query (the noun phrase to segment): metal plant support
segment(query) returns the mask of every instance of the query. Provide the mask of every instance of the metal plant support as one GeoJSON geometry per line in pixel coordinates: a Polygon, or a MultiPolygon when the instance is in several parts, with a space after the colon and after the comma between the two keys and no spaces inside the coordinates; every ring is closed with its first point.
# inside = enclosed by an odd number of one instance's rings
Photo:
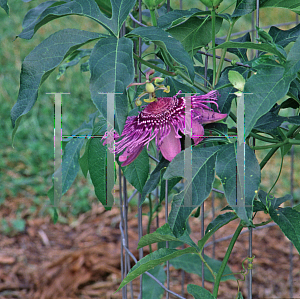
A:
{"type": "MultiPolygon", "coordinates": [[[[121,235],[121,276],[123,281],[130,269],[130,258],[137,264],[137,260],[129,249],[128,231],[131,227],[128,227],[128,204],[134,196],[138,195],[138,235],[140,240],[143,234],[142,219],[142,207],[140,207],[141,195],[136,189],[128,199],[127,194],[127,184],[126,179],[122,175],[120,168],[119,169],[120,210],[121,218],[119,227],[121,235]]],[[[170,290],[170,279],[169,262],[167,262],[165,267],[167,277],[165,286],[149,272],[145,272],[143,275],[147,275],[157,282],[166,292],[165,298],[169,299],[169,293],[178,298],[184,299],[184,284],[185,274],[183,269],[181,273],[181,295],[170,290]]],[[[258,34],[254,26],[259,27],[259,0],[256,0],[256,11],[252,13],[252,26],[251,30],[243,31],[232,34],[232,36],[243,34],[251,32],[253,40],[258,39],[258,34]]],[[[245,229],[240,234],[249,233],[248,240],[248,252],[250,259],[252,256],[252,239],[254,231],[277,225],[274,222],[261,227],[245,229]]],[[[290,297],[293,298],[293,244],[290,242],[290,250],[289,261],[290,265],[289,278],[289,287],[290,297]]],[[[212,241],[207,243],[204,248],[212,246],[212,257],[215,258],[215,249],[218,243],[225,241],[232,238],[233,234],[218,239],[216,239],[214,235],[212,241]]],[[[294,147],[291,148],[290,183],[290,191],[292,196],[294,191],[294,147]]],[[[130,294],[130,298],[134,298],[132,282],[122,288],[122,299],[127,299],[128,293],[130,294]]],[[[247,299],[252,299],[252,269],[250,266],[247,281],[247,299]]],[[[130,13],[130,17],[138,26],[147,26],[142,23],[142,13],[141,6],[142,0],[139,0],[139,20],[135,19],[130,13]]],[[[168,214],[168,182],[166,179],[165,191],[165,222],[167,222],[168,214]]],[[[211,209],[213,220],[215,216],[214,197],[214,192],[223,193],[222,191],[214,189],[211,195],[211,209]]],[[[205,229],[204,224],[204,202],[201,206],[201,237],[203,237],[205,229]]],[[[202,51],[197,51],[205,56],[205,80],[207,77],[208,58],[214,55],[202,51]]],[[[136,64],[135,69],[137,74],[138,82],[141,82],[140,64],[136,64]]],[[[300,23],[297,14],[295,22],[278,24],[275,26],[281,26],[300,23]]],[[[139,299],[143,299],[142,288],[142,274],[140,280],[139,299]]],[[[139,37],[138,44],[138,54],[141,58],[141,53],[142,42],[139,37]]],[[[204,273],[204,266],[202,261],[202,286],[204,287],[205,278],[204,273]]],[[[125,25],[120,30],[120,36],[125,35],[125,25]]],[[[150,155],[148,156],[157,163],[159,162],[158,157],[154,157],[150,155]]],[[[143,258],[143,249],[139,249],[139,259],[143,258]]],[[[170,11],[170,0],[167,0],[167,10],[170,11]]],[[[251,67],[237,61],[236,64],[246,67],[251,67]]],[[[156,227],[159,227],[158,215],[156,221],[156,227]]],[[[258,57],[258,50],[252,54],[258,57]]],[[[157,189],[155,193],[157,199],[159,194],[157,189]]],[[[180,0],[180,9],[182,9],[182,0],[180,0]]],[[[231,62],[230,59],[225,58],[225,61],[231,62]]],[[[168,249],[168,240],[165,245],[168,249]]],[[[220,56],[215,55],[218,60],[220,56]]],[[[136,43],[133,47],[137,48],[136,43]]],[[[268,28],[272,26],[261,27],[268,28]]],[[[255,140],[252,141],[255,145],[255,140]]],[[[202,254],[205,254],[203,249],[202,254]]],[[[293,207],[293,200],[291,204],[293,207]]]]}

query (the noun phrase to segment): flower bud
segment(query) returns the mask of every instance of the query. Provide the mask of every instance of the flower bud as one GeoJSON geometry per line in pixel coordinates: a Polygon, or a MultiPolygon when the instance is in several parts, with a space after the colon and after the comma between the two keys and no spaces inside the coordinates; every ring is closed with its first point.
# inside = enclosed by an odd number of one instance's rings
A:
{"type": "Polygon", "coordinates": [[[145,88],[147,93],[153,93],[155,90],[155,88],[153,84],[151,83],[146,83],[146,87],[145,88]]]}
{"type": "Polygon", "coordinates": [[[218,7],[219,5],[223,0],[200,0],[201,2],[209,8],[218,7]]]}

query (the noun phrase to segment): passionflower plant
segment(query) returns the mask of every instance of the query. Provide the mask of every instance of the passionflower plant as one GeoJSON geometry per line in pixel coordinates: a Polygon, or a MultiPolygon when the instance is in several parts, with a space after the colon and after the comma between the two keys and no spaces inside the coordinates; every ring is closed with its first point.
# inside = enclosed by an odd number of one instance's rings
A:
{"type": "Polygon", "coordinates": [[[136,159],[145,145],[148,149],[149,143],[154,139],[157,147],[166,160],[171,161],[181,150],[180,136],[179,131],[183,134],[187,134],[193,139],[195,146],[203,140],[204,132],[203,124],[216,122],[225,118],[228,114],[217,113],[211,108],[207,106],[207,103],[215,104],[218,110],[217,100],[218,92],[214,90],[204,95],[197,95],[191,96],[191,100],[190,117],[186,117],[186,104],[187,98],[180,96],[181,90],[174,97],[166,97],[152,98],[152,101],[136,116],[129,116],[126,121],[121,137],[113,130],[108,131],[104,136],[104,144],[111,144],[115,139],[115,148],[110,147],[109,150],[116,154],[120,154],[119,159],[123,166],[127,166],[136,159]]]}

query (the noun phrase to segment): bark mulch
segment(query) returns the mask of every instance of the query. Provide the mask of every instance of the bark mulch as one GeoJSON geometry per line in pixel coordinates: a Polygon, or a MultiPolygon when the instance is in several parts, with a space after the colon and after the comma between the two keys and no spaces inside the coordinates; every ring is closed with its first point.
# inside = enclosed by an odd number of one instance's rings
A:
{"type": "MultiPolygon", "coordinates": [[[[0,299],[8,298],[37,299],[71,299],[80,298],[84,299],[101,298],[121,298],[121,291],[114,294],[121,281],[120,266],[120,233],[119,229],[120,215],[118,207],[106,212],[102,206],[94,204],[90,212],[80,215],[78,219],[69,224],[53,224],[50,217],[27,219],[25,231],[12,236],[0,235],[0,299]]],[[[253,238],[254,269],[253,274],[253,299],[279,298],[289,298],[289,261],[290,243],[277,226],[254,231],[253,238]]],[[[240,235],[229,261],[229,265],[234,273],[242,271],[242,260],[247,257],[248,239],[248,233],[240,235]]],[[[128,226],[129,248],[138,259],[138,231],[136,213],[136,207],[130,207],[128,226]]],[[[293,252],[294,298],[300,298],[300,262],[299,255],[294,247],[293,252]]],[[[235,298],[237,292],[237,281],[221,282],[219,299],[235,298]]],[[[181,271],[174,269],[171,265],[171,290],[181,294],[181,271]]],[[[217,239],[233,233],[239,221],[233,222],[219,230],[216,235],[217,239]]],[[[190,220],[192,238],[196,241],[200,236],[200,221],[197,217],[190,220]]],[[[230,240],[218,243],[216,249],[216,258],[221,260],[225,253],[230,240]]],[[[194,274],[185,273],[185,289],[187,284],[192,283],[201,285],[201,278],[194,274]]],[[[1,210],[1,217],[13,217],[13,212],[8,201],[1,210]]],[[[134,298],[138,298],[139,288],[139,278],[133,282],[134,298]]],[[[239,285],[246,299],[246,282],[240,281],[239,285]]],[[[257,215],[256,223],[266,220],[266,215],[257,215]]],[[[205,253],[211,256],[212,252],[212,246],[205,249],[205,253]]],[[[160,214],[160,224],[164,223],[164,210],[160,214]]],[[[205,287],[211,290],[213,284],[206,282],[205,287]]],[[[206,226],[211,220],[208,216],[205,220],[206,226]]],[[[193,298],[185,291],[185,298],[193,298]]],[[[144,248],[144,254],[149,254],[148,248],[144,248]]],[[[143,227],[148,226],[145,217],[143,227]]],[[[242,279],[242,274],[235,277],[242,279]]],[[[206,210],[210,209],[208,202],[206,210]]],[[[175,298],[172,294],[169,298],[175,298]]]]}

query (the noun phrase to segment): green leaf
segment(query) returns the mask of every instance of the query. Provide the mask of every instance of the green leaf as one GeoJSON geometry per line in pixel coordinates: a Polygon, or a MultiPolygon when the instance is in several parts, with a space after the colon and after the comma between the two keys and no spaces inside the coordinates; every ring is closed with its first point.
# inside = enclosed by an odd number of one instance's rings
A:
{"type": "Polygon", "coordinates": [[[105,209],[111,209],[107,202],[107,192],[111,192],[111,190],[107,190],[107,180],[112,178],[107,177],[108,172],[107,169],[107,146],[103,146],[103,141],[99,138],[91,138],[88,149],[88,164],[90,176],[95,189],[95,193],[100,202],[104,205],[105,209]]]}
{"type": "Polygon", "coordinates": [[[191,17],[197,15],[208,15],[212,13],[209,11],[202,11],[198,9],[194,8],[193,8],[189,10],[174,10],[167,13],[157,19],[157,23],[160,28],[164,29],[168,29],[171,27],[181,24],[185,22],[191,17]]]}
{"type": "Polygon", "coordinates": [[[249,72],[249,68],[229,66],[231,67],[226,67],[221,74],[221,76],[216,87],[218,90],[220,95],[218,100],[218,104],[220,112],[228,114],[230,110],[232,100],[236,97],[233,93],[237,91],[234,87],[231,86],[223,88],[220,87],[224,86],[231,83],[230,82],[228,78],[228,74],[230,70],[233,70],[238,72],[245,78],[247,78],[249,72]]]}
{"type": "Polygon", "coordinates": [[[95,0],[95,1],[97,4],[101,12],[105,14],[107,17],[111,18],[112,16],[112,8],[111,1],[109,0],[95,0]]]}
{"type": "Polygon", "coordinates": [[[236,71],[230,70],[228,73],[228,78],[231,83],[234,87],[235,88],[239,90],[239,91],[243,91],[244,90],[245,80],[243,76],[238,72],[236,71]]]}
{"type": "Polygon", "coordinates": [[[252,76],[246,81],[244,92],[249,94],[245,94],[245,137],[247,137],[259,118],[270,110],[274,105],[278,101],[285,96],[289,89],[290,82],[295,78],[296,74],[288,74],[284,67],[274,62],[269,61],[269,63],[267,64],[257,66],[257,73],[252,76]]]}
{"type": "MultiPolygon", "coordinates": [[[[195,51],[206,45],[211,41],[212,31],[212,22],[210,18],[206,19],[204,18],[192,17],[182,24],[178,25],[167,30],[166,31],[179,41],[180,41],[184,48],[189,54],[190,56],[194,55],[195,51]]],[[[217,16],[216,20],[215,29],[216,33],[219,31],[222,25],[223,19],[217,16]]]]}
{"type": "MultiPolygon", "coordinates": [[[[290,9],[296,13],[300,14],[300,5],[298,0],[260,0],[259,2],[259,6],[260,8],[267,7],[277,7],[286,8],[290,9]]],[[[235,9],[232,15],[232,17],[239,17],[248,14],[252,12],[256,9],[256,0],[237,0],[236,8],[235,9]]]]}
{"type": "Polygon", "coordinates": [[[236,155],[236,144],[227,144],[222,147],[217,156],[216,169],[216,173],[220,179],[222,183],[227,201],[237,214],[239,218],[246,222],[249,225],[251,225],[251,221],[253,206],[253,200],[256,193],[254,192],[257,190],[260,183],[261,176],[259,164],[253,151],[247,144],[245,147],[245,182],[244,186],[245,190],[245,203],[237,204],[237,173],[236,166],[237,168],[236,155]]]}
{"type": "Polygon", "coordinates": [[[155,267],[160,264],[178,256],[180,256],[188,253],[192,253],[196,251],[196,249],[192,247],[190,247],[182,250],[162,248],[156,251],[149,254],[136,263],[132,268],[120,285],[116,292],[119,290],[128,283],[137,277],[150,269],[155,267]]]}
{"type": "Polygon", "coordinates": [[[83,45],[93,40],[100,38],[100,34],[91,32],[74,29],[65,29],[55,33],[39,44],[25,59],[22,65],[22,69],[20,77],[20,87],[17,102],[11,110],[11,118],[14,129],[12,135],[12,139],[14,139],[15,134],[20,122],[22,116],[29,112],[37,100],[39,86],[44,82],[57,66],[71,53],[83,45]]]}
{"type": "Polygon", "coordinates": [[[7,14],[9,15],[9,6],[7,4],[7,0],[0,0],[0,7],[4,9],[7,14]]]}
{"type": "MultiPolygon", "coordinates": [[[[55,172],[61,172],[61,182],[57,183],[62,186],[61,190],[61,194],[57,194],[57,200],[60,200],[61,196],[67,192],[74,181],[76,177],[79,170],[79,160],[81,148],[83,147],[85,140],[84,138],[72,138],[66,145],[62,159],[62,163],[60,167],[55,172]]],[[[54,192],[57,190],[54,190],[54,184],[48,192],[48,195],[50,199],[52,204],[54,205],[54,192]]]]}
{"type": "Polygon", "coordinates": [[[214,48],[217,49],[229,48],[233,48],[242,49],[240,48],[248,49],[252,49],[259,50],[265,52],[271,53],[276,55],[280,58],[285,59],[285,56],[274,46],[270,44],[266,43],[261,44],[250,42],[237,42],[227,41],[229,42],[225,42],[214,48]]]}
{"type": "MultiPolygon", "coordinates": [[[[186,222],[189,216],[194,209],[203,203],[203,202],[209,195],[211,191],[213,182],[215,178],[215,174],[214,169],[215,165],[216,153],[221,148],[217,146],[213,147],[203,148],[198,146],[193,148],[192,155],[192,182],[187,182],[186,187],[184,190],[174,196],[171,209],[169,216],[168,221],[173,232],[176,237],[182,235],[186,229],[186,222]]],[[[189,148],[184,151],[180,152],[171,162],[164,175],[164,179],[170,179],[174,177],[184,177],[184,163],[188,163],[184,160],[185,152],[192,150],[189,148]]]]}
{"type": "Polygon", "coordinates": [[[269,206],[269,204],[267,204],[267,200],[270,204],[270,205],[273,209],[277,209],[282,203],[288,201],[288,200],[292,200],[292,196],[289,194],[286,195],[282,197],[278,198],[275,197],[269,194],[269,195],[264,191],[263,190],[259,190],[258,195],[258,197],[262,203],[266,206],[269,206]]]}
{"type": "Polygon", "coordinates": [[[300,69],[300,35],[296,40],[289,52],[287,56],[286,69],[284,76],[292,76],[296,74],[300,69]]]}
{"type": "Polygon", "coordinates": [[[199,250],[199,249],[195,243],[191,239],[186,229],[185,233],[183,235],[177,238],[173,233],[168,223],[166,223],[155,231],[154,233],[143,235],[138,244],[138,249],[154,243],[156,243],[164,241],[174,241],[183,242],[193,247],[197,250],[199,250]]]}
{"type": "Polygon", "coordinates": [[[133,49],[133,43],[130,39],[123,37],[119,39],[115,37],[110,37],[101,40],[96,44],[92,51],[89,61],[91,75],[90,82],[90,90],[93,102],[104,118],[107,118],[107,93],[115,93],[115,118],[116,130],[120,134],[124,127],[128,112],[128,102],[126,92],[126,87],[134,80],[133,49]]]}
{"type": "Polygon", "coordinates": [[[81,156],[79,160],[79,164],[84,176],[85,176],[86,179],[87,177],[87,176],[89,168],[88,159],[88,155],[90,139],[89,139],[86,144],[85,149],[85,151],[83,155],[81,156]]]}
{"type": "MultiPolygon", "coordinates": [[[[170,260],[170,264],[176,269],[182,269],[186,272],[196,274],[200,277],[202,277],[202,262],[199,254],[191,253],[170,260]]],[[[204,259],[211,268],[215,274],[218,272],[222,263],[222,262],[212,258],[204,254],[204,259]]],[[[221,281],[236,280],[234,276],[228,265],[226,265],[221,281]]],[[[214,278],[208,268],[204,264],[204,274],[205,280],[210,282],[214,282],[214,278]]]]}
{"type": "Polygon", "coordinates": [[[215,232],[220,228],[233,220],[237,219],[238,218],[236,214],[232,212],[226,212],[228,213],[221,214],[216,217],[207,227],[205,233],[205,235],[210,235],[215,232]]]}
{"type": "Polygon", "coordinates": [[[299,212],[294,209],[290,207],[288,207],[281,209],[277,209],[277,210],[270,206],[269,213],[273,221],[278,224],[278,225],[287,238],[291,241],[300,254],[300,212],[299,212]]]}
{"type": "Polygon", "coordinates": [[[23,29],[29,26],[33,23],[37,21],[38,18],[43,12],[45,10],[49,7],[53,5],[58,5],[65,2],[55,1],[46,1],[33,8],[28,11],[25,16],[22,23],[22,27],[23,29]]]}
{"type": "Polygon", "coordinates": [[[48,7],[46,5],[42,7],[38,6],[34,12],[35,17],[37,17],[39,12],[40,12],[39,18],[29,24],[28,18],[25,23],[29,25],[20,33],[19,37],[26,39],[31,39],[35,32],[41,27],[51,21],[58,18],[69,15],[76,15],[88,17],[102,25],[112,34],[117,37],[119,33],[121,27],[123,23],[126,19],[129,13],[132,9],[136,2],[135,0],[112,0],[112,18],[110,19],[100,11],[99,7],[94,0],[74,0],[72,1],[60,1],[56,2],[48,7]]]}
{"type": "Polygon", "coordinates": [[[149,172],[149,157],[146,148],[144,148],[137,158],[131,163],[129,165],[122,168],[125,177],[131,185],[135,187],[141,194],[143,190],[143,188],[147,180],[149,172]]]}
{"type": "Polygon", "coordinates": [[[57,80],[66,72],[67,68],[77,65],[80,61],[83,58],[90,55],[91,51],[91,49],[82,49],[74,51],[69,57],[68,57],[64,63],[60,65],[59,70],[59,72],[56,78],[57,80]]]}
{"type": "MultiPolygon", "coordinates": [[[[174,187],[181,181],[181,177],[179,177],[177,178],[169,179],[168,182],[168,196],[170,195],[171,191],[176,192],[176,189],[174,187]]],[[[166,179],[165,181],[162,177],[163,175],[161,174],[161,181],[160,198],[160,204],[165,198],[165,189],[166,179]]]]}
{"type": "Polygon", "coordinates": [[[272,112],[269,112],[267,113],[258,119],[254,127],[253,128],[263,132],[269,132],[274,129],[280,126],[282,122],[286,121],[286,117],[283,117],[276,114],[272,112]]]}
{"type": "Polygon", "coordinates": [[[294,42],[300,35],[300,24],[299,24],[294,27],[290,29],[286,30],[282,30],[274,26],[271,27],[269,31],[269,35],[272,37],[274,42],[279,45],[283,47],[283,48],[287,46],[290,42],[294,42]]]}
{"type": "MultiPolygon", "coordinates": [[[[156,281],[155,281],[147,275],[143,275],[142,280],[142,287],[143,299],[158,299],[162,297],[164,293],[164,289],[160,286],[158,285],[156,281]]],[[[162,265],[160,265],[148,271],[151,274],[163,284],[165,284],[164,283],[166,279],[166,274],[162,265]]]]}
{"type": "Polygon", "coordinates": [[[169,163],[169,161],[165,160],[160,161],[156,167],[151,174],[149,179],[147,181],[143,188],[143,190],[141,196],[141,201],[140,206],[143,203],[147,195],[148,194],[152,192],[157,186],[159,184],[160,178],[160,172],[162,169],[167,167],[169,163]]]}
{"type": "MultiPolygon", "coordinates": [[[[247,49],[243,48],[228,48],[227,51],[234,54],[241,59],[242,63],[244,61],[248,61],[247,53],[247,49]]],[[[249,42],[251,41],[250,34],[249,32],[243,36],[236,39],[233,39],[232,42],[237,42],[241,43],[245,42],[249,42]]],[[[217,38],[216,39],[216,43],[217,45],[221,44],[225,42],[225,40],[217,38]]]]}
{"type": "Polygon", "coordinates": [[[209,291],[204,288],[197,285],[192,284],[188,284],[187,286],[187,290],[189,294],[190,294],[196,299],[215,299],[215,298],[209,291]]]}
{"type": "Polygon", "coordinates": [[[152,27],[140,27],[133,30],[125,36],[130,37],[141,37],[143,40],[152,42],[161,48],[167,51],[170,55],[180,66],[184,67],[189,76],[192,81],[194,80],[194,69],[193,62],[189,55],[184,49],[181,43],[174,38],[169,34],[160,28],[151,26],[152,27]]]}

